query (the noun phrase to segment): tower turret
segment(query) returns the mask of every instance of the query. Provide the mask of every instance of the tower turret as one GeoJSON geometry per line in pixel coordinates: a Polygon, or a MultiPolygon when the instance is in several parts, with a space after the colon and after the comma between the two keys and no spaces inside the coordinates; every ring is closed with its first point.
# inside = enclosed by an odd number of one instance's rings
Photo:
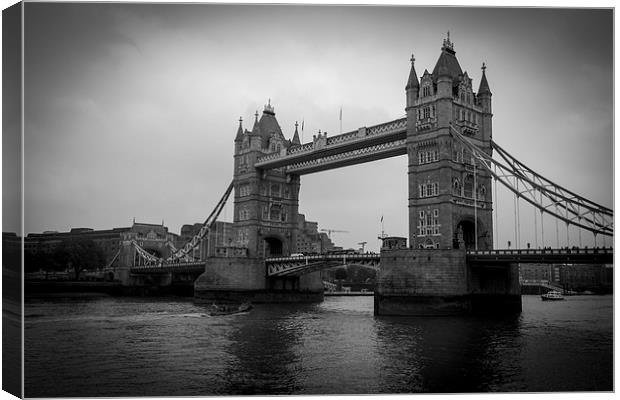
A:
{"type": "Polygon", "coordinates": [[[298,129],[298,123],[296,120],[295,126],[295,130],[293,138],[291,142],[291,144],[295,146],[299,146],[301,143],[299,136],[298,129]]]}
{"type": "Polygon", "coordinates": [[[482,71],[482,76],[479,87],[478,92],[478,96],[479,102],[482,107],[484,112],[491,113],[491,98],[492,94],[490,90],[485,71],[487,67],[484,62],[481,67],[482,71]]]}
{"type": "Polygon", "coordinates": [[[414,65],[415,59],[413,53],[410,60],[411,62],[411,67],[409,76],[406,87],[407,108],[414,106],[415,102],[418,98],[419,94],[419,83],[417,75],[415,69],[414,65]]]}
{"type": "Polygon", "coordinates": [[[236,134],[235,141],[236,142],[238,142],[242,140],[243,138],[243,132],[242,121],[242,117],[240,117],[239,122],[239,126],[236,134]]]}
{"type": "Polygon", "coordinates": [[[492,96],[486,76],[486,66],[484,62],[482,65],[482,76],[477,95],[477,100],[482,109],[482,116],[481,120],[483,140],[491,140],[492,136],[492,103],[491,98],[492,96]]]}
{"type": "Polygon", "coordinates": [[[259,114],[257,110],[254,115],[255,115],[255,119],[254,124],[252,130],[252,134],[256,134],[260,135],[260,131],[259,124],[258,116],[259,114]]]}

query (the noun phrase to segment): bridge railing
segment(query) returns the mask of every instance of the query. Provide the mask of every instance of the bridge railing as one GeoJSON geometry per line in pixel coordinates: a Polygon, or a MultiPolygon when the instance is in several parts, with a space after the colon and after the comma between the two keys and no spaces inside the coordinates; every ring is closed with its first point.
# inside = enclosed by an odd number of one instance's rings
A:
{"type": "Polygon", "coordinates": [[[563,255],[567,254],[584,255],[606,255],[610,254],[613,255],[613,247],[605,248],[596,248],[575,248],[553,249],[508,249],[486,250],[468,250],[466,255],[495,255],[499,256],[506,255],[563,255]]]}
{"type": "Polygon", "coordinates": [[[303,256],[285,257],[280,257],[266,258],[266,263],[280,262],[303,261],[307,261],[338,260],[373,260],[381,258],[378,253],[366,254],[358,254],[352,253],[350,254],[324,254],[303,256]]]}

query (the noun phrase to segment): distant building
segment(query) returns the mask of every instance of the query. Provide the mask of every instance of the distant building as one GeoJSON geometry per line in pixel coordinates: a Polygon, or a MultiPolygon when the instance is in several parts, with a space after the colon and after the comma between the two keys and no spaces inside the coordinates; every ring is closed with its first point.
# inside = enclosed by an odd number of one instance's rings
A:
{"type": "MultiPolygon", "coordinates": [[[[24,250],[33,254],[42,253],[50,253],[57,248],[64,242],[71,240],[91,240],[103,251],[106,264],[112,260],[120,248],[122,241],[133,240],[146,250],[158,256],[163,256],[168,254],[167,242],[177,246],[180,242],[179,235],[169,232],[167,227],[161,224],[138,223],[134,221],[131,227],[124,227],[102,230],[96,230],[89,228],[73,228],[68,232],[46,231],[42,233],[29,233],[24,240],[24,250]]],[[[3,235],[3,244],[13,239],[9,236],[3,235]]]]}
{"type": "MultiPolygon", "coordinates": [[[[238,247],[235,241],[235,237],[233,229],[233,223],[220,221],[216,221],[208,235],[207,240],[203,240],[199,248],[195,249],[192,256],[195,258],[202,258],[206,254],[213,256],[219,253],[217,249],[238,247]]],[[[198,234],[203,225],[202,223],[196,223],[192,224],[186,224],[181,227],[181,232],[180,239],[182,243],[180,244],[179,248],[189,241],[198,234]]]]}
{"type": "Polygon", "coordinates": [[[519,268],[520,278],[520,282],[546,282],[560,286],[569,290],[582,291],[588,290],[593,291],[606,291],[611,290],[613,283],[613,266],[596,264],[592,265],[536,264],[521,264],[519,268]]]}
{"type": "Polygon", "coordinates": [[[297,219],[298,227],[298,232],[296,245],[297,247],[297,252],[307,254],[318,253],[322,253],[333,250],[341,249],[341,247],[336,247],[329,237],[325,232],[318,232],[318,222],[307,221],[304,214],[299,214],[297,219]]]}
{"type": "Polygon", "coordinates": [[[522,264],[519,266],[520,282],[529,281],[543,281],[551,283],[560,284],[560,280],[561,274],[559,265],[549,264],[522,264]]]}
{"type": "MultiPolygon", "coordinates": [[[[194,251],[194,257],[204,254],[209,254],[209,256],[231,254],[231,251],[238,255],[239,252],[233,249],[245,249],[244,242],[240,242],[238,234],[234,233],[234,223],[228,222],[217,221],[210,232],[207,240],[203,242],[200,248],[194,251]]],[[[334,244],[326,233],[318,231],[318,223],[306,220],[304,214],[299,214],[297,219],[298,227],[298,232],[296,244],[297,252],[306,254],[317,253],[333,250],[342,249],[334,244]]],[[[199,233],[203,223],[182,225],[180,238],[182,245],[190,240],[199,233]]]]}
{"type": "MultiPolygon", "coordinates": [[[[72,240],[91,240],[103,251],[106,264],[112,261],[121,247],[123,242],[134,240],[142,248],[158,257],[168,257],[175,248],[180,249],[198,233],[203,225],[202,223],[186,224],[181,227],[180,235],[170,232],[167,227],[162,224],[139,223],[134,221],[132,226],[100,230],[96,230],[89,228],[73,228],[68,232],[49,231],[28,234],[24,240],[24,250],[32,254],[51,253],[64,242],[72,240]]],[[[220,221],[216,221],[205,240],[193,252],[191,256],[202,259],[205,255],[212,256],[237,256],[247,254],[247,249],[238,241],[238,237],[235,233],[233,223],[220,221]]],[[[299,252],[310,253],[317,253],[337,249],[326,233],[318,232],[318,226],[316,222],[306,221],[304,216],[300,215],[298,243],[299,252]]],[[[14,233],[4,233],[2,239],[3,247],[7,250],[11,249],[18,255],[21,251],[21,238],[14,233]]]]}
{"type": "Polygon", "coordinates": [[[611,289],[613,280],[613,268],[606,265],[563,265],[561,268],[561,282],[562,286],[570,290],[583,291],[587,290],[592,291],[597,291],[603,289],[611,289]]]}

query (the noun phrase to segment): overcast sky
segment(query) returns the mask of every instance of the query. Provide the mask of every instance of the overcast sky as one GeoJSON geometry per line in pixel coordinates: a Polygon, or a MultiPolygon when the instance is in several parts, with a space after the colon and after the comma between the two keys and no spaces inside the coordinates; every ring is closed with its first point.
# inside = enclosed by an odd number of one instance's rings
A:
{"type": "MultiPolygon", "coordinates": [[[[560,184],[606,206],[613,207],[613,23],[611,10],[511,9],[393,7],[140,4],[54,4],[26,3],[25,29],[25,233],[85,227],[104,229],[131,225],[134,216],[138,222],[162,223],[178,234],[182,224],[204,221],[232,179],[233,141],[240,116],[249,130],[256,110],[262,111],[269,98],[286,137],[292,137],[295,121],[305,121],[304,142],[320,129],[334,136],[339,130],[339,108],[343,109],[343,132],[404,116],[405,90],[412,52],[415,56],[418,75],[434,67],[448,29],[460,64],[478,88],[482,62],[486,62],[488,82],[493,93],[493,140],[532,168],[560,184]]],[[[367,248],[377,249],[382,214],[388,234],[408,236],[407,183],[407,158],[403,156],[302,177],[299,211],[324,228],[350,231],[332,234],[337,243],[349,248],[368,240],[367,248]]],[[[499,194],[499,248],[514,236],[512,198],[499,194]]],[[[534,241],[534,232],[526,218],[535,212],[522,206],[521,242],[534,241]]],[[[555,245],[555,222],[545,221],[547,245],[555,245]]],[[[561,244],[567,240],[564,226],[560,227],[561,244]]],[[[225,210],[225,217],[232,218],[232,204],[225,210]]],[[[592,234],[583,233],[583,242],[592,241],[592,234]]]]}

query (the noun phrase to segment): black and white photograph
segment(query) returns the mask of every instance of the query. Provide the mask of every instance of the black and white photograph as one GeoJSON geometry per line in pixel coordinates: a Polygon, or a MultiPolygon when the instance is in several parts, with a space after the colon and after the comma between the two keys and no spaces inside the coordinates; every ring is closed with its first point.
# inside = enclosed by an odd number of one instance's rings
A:
{"type": "Polygon", "coordinates": [[[2,156],[3,390],[17,397],[38,398],[267,396],[557,393],[614,394],[614,5],[511,7],[396,4],[65,2],[27,1],[3,4],[2,32],[3,110],[2,156]]]}

